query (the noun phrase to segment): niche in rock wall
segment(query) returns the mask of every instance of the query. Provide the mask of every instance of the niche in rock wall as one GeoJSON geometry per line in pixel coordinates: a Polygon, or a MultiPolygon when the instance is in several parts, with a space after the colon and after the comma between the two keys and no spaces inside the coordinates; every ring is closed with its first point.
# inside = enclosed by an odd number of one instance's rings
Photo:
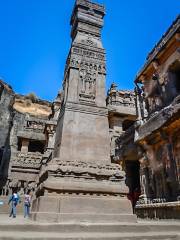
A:
{"type": "Polygon", "coordinates": [[[45,146],[45,142],[41,141],[33,140],[29,140],[28,152],[38,152],[43,154],[44,152],[45,146]]]}
{"type": "Polygon", "coordinates": [[[38,152],[43,154],[44,153],[45,145],[45,141],[33,140],[32,139],[18,138],[18,143],[17,147],[18,151],[25,153],[32,152],[38,152]]]}

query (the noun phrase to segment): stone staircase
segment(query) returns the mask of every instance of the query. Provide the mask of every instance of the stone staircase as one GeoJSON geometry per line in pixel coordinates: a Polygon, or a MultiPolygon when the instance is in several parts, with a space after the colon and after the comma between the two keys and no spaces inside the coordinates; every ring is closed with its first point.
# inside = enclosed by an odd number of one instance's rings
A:
{"type": "Polygon", "coordinates": [[[157,240],[180,240],[180,222],[176,221],[140,221],[137,223],[114,223],[110,224],[105,223],[91,224],[84,222],[77,224],[78,223],[58,224],[45,224],[34,222],[32,222],[29,220],[21,218],[13,219],[10,218],[3,222],[2,215],[1,214],[0,225],[0,240],[28,240],[32,239],[39,240],[53,240],[57,239],[64,240],[157,240]]]}

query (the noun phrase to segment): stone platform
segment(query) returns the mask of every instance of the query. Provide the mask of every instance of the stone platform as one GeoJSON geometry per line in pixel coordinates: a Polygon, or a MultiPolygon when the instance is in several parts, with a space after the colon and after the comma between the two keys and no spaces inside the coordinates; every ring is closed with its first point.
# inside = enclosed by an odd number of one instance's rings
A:
{"type": "Polygon", "coordinates": [[[76,222],[72,223],[51,224],[34,222],[19,216],[15,219],[10,218],[6,215],[0,215],[0,240],[20,240],[41,239],[51,240],[56,239],[65,240],[80,240],[84,239],[89,240],[94,240],[98,239],[103,240],[132,240],[146,240],[150,239],[153,240],[157,239],[168,240],[180,240],[180,221],[140,221],[137,223],[115,223],[111,224],[101,223],[95,224],[86,222],[82,222],[78,224],[76,222]]]}

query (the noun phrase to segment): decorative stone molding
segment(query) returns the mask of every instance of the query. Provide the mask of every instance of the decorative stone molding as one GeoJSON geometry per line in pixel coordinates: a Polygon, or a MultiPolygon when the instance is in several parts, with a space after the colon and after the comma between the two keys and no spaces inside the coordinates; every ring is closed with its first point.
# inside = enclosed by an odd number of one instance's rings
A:
{"type": "MultiPolygon", "coordinates": [[[[55,171],[51,172],[54,173],[59,176],[60,175],[63,177],[68,177],[72,176],[73,177],[93,179],[105,180],[114,181],[124,181],[125,179],[125,173],[122,169],[120,165],[116,164],[102,164],[74,161],[58,161],[60,160],[54,158],[53,163],[56,161],[58,167],[57,167],[55,171]]],[[[51,170],[51,165],[50,168],[51,170]]]]}
{"type": "Polygon", "coordinates": [[[72,57],[70,60],[69,66],[67,67],[75,68],[79,70],[80,69],[84,69],[88,70],[92,72],[92,71],[102,74],[106,74],[106,68],[104,62],[100,64],[90,60],[91,59],[86,60],[86,61],[82,59],[83,60],[76,58],[78,57],[72,57]]]}
{"type": "Polygon", "coordinates": [[[72,110],[76,112],[76,111],[79,112],[87,113],[95,115],[103,116],[107,116],[108,115],[108,111],[107,108],[103,107],[105,108],[101,107],[101,108],[99,107],[81,104],[79,104],[68,102],[65,107],[66,109],[71,111],[72,110]]]}

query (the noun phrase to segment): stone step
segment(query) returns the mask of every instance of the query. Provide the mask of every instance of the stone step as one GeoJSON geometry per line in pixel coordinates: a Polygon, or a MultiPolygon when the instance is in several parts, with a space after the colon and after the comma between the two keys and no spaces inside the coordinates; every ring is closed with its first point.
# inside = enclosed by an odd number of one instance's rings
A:
{"type": "Polygon", "coordinates": [[[58,233],[38,232],[29,232],[31,231],[23,232],[6,232],[2,231],[4,232],[0,232],[0,240],[41,240],[57,240],[55,239],[64,240],[115,240],[165,240],[179,240],[180,236],[178,232],[171,234],[169,232],[159,233],[153,233],[155,232],[147,233],[103,233],[99,232],[93,233],[58,233]]]}
{"type": "Polygon", "coordinates": [[[180,240],[180,221],[140,221],[137,223],[120,223],[116,222],[112,223],[92,223],[84,222],[78,223],[74,222],[70,223],[59,223],[61,224],[53,223],[44,223],[34,222],[28,219],[24,219],[21,215],[14,219],[10,218],[6,215],[0,215],[0,240],[6,239],[11,240],[21,240],[40,239],[53,240],[57,239],[63,240],[130,240],[180,240]]]}
{"type": "Polygon", "coordinates": [[[16,232],[20,231],[24,232],[29,231],[34,232],[38,232],[61,233],[66,233],[70,232],[77,233],[81,232],[88,233],[94,233],[98,232],[109,233],[143,233],[156,232],[160,233],[167,232],[179,232],[180,230],[180,222],[166,221],[168,222],[154,221],[134,223],[110,223],[112,224],[102,223],[94,224],[82,223],[76,224],[78,223],[58,224],[44,224],[36,222],[32,222],[25,219],[24,222],[21,220],[23,222],[16,222],[16,219],[9,219],[9,221],[4,223],[0,221],[0,230],[1,232],[5,231],[7,232],[11,231],[16,232]]]}

